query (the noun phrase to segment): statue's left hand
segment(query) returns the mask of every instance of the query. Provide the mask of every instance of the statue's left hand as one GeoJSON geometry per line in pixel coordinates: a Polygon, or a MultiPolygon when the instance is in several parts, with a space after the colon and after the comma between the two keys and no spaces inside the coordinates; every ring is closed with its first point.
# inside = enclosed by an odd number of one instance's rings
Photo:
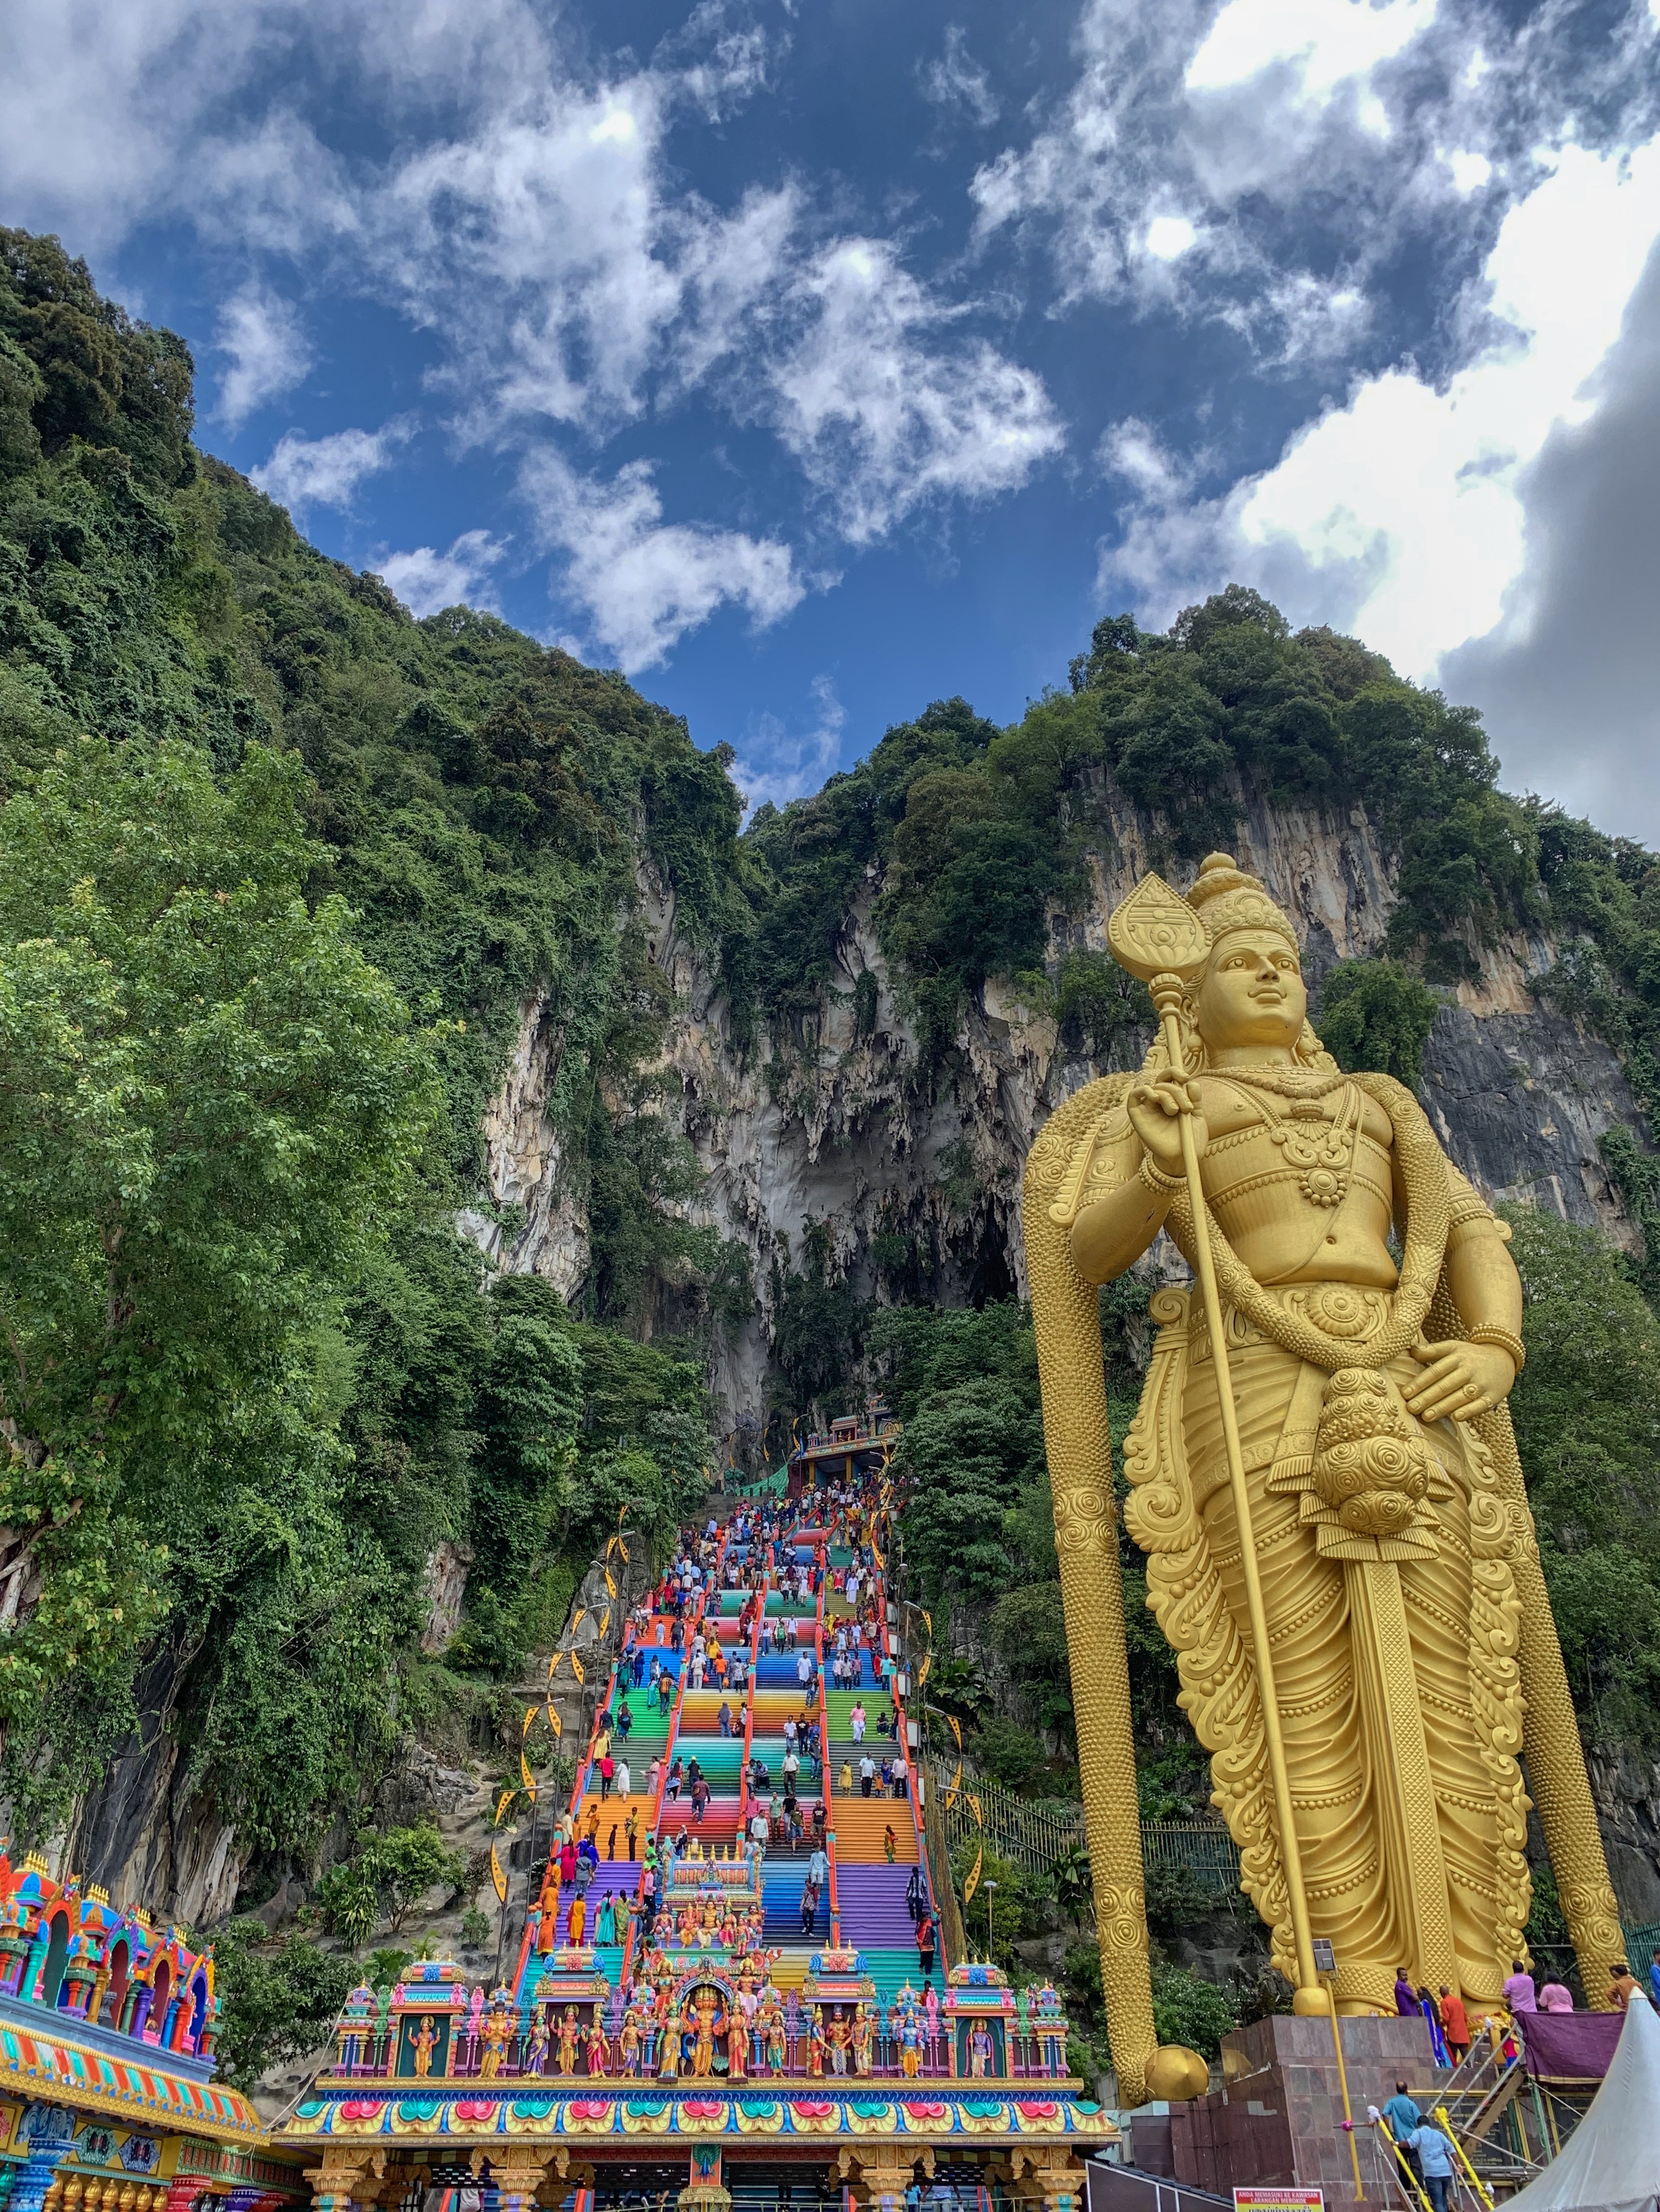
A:
{"type": "Polygon", "coordinates": [[[1501,1347],[1459,1340],[1429,1343],[1420,1339],[1413,1347],[1413,1356],[1425,1364],[1425,1372],[1402,1390],[1405,1403],[1414,1416],[1426,1423],[1445,1418],[1465,1422],[1503,1402],[1514,1382],[1516,1370],[1510,1355],[1501,1347]]]}

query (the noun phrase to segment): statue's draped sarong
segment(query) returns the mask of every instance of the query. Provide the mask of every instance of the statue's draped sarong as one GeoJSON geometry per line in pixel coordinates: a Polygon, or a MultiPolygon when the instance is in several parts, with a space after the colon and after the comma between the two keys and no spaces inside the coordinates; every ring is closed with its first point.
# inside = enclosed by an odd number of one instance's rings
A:
{"type": "MultiPolygon", "coordinates": [[[[1408,1541],[1379,1545],[1350,1536],[1322,1505],[1314,1479],[1329,1374],[1271,1341],[1231,1310],[1227,1316],[1231,1364],[1312,1931],[1334,1945],[1340,2002],[1390,2009],[1397,1967],[1438,1988],[1444,1981],[1477,2005],[1496,2002],[1528,1909],[1523,1843],[1526,1804],[1517,1761],[1523,1721],[1515,1658],[1518,1609],[1508,1559],[1511,1529],[1485,1448],[1468,1428],[1416,1423],[1397,1395],[1420,1370],[1408,1357],[1390,1364],[1389,1419],[1428,1451],[1429,1485],[1408,1541]]],[[[1207,1749],[1236,1754],[1216,1765],[1217,1798],[1251,1865],[1263,1866],[1265,1793],[1239,1785],[1239,1669],[1249,1668],[1250,1622],[1212,1359],[1201,1316],[1184,1297],[1166,1292],[1154,1304],[1165,1321],[1127,1456],[1133,1485],[1126,1521],[1149,1557],[1149,1601],[1181,1657],[1185,1704],[1207,1749]],[[1241,1657],[1229,1668],[1214,1629],[1195,1638],[1207,1580],[1230,1616],[1241,1657]]],[[[1272,1880],[1260,1883],[1259,1905],[1273,1905],[1272,1880]]]]}

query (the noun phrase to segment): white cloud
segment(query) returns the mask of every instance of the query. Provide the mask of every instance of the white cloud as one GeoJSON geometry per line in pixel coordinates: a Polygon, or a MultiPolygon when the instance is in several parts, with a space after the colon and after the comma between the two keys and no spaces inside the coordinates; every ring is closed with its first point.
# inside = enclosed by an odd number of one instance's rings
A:
{"type": "Polygon", "coordinates": [[[420,619],[457,604],[487,605],[490,573],[507,554],[507,546],[482,527],[460,534],[443,555],[429,546],[388,556],[380,563],[380,572],[392,592],[420,619]]]}
{"type": "Polygon", "coordinates": [[[944,497],[985,498],[1017,489],[1064,442],[1064,432],[1041,379],[981,340],[942,342],[953,315],[902,265],[893,245],[878,239],[843,238],[818,253],[797,276],[791,301],[799,330],[769,365],[772,420],[784,442],[832,506],[845,537],[856,545],[882,538],[921,503],[944,497]]]}
{"type": "Polygon", "coordinates": [[[1467,71],[1474,35],[1468,13],[1417,0],[1229,0],[1217,11],[1208,0],[1084,0],[1076,36],[1078,75],[1025,137],[981,167],[970,187],[982,243],[1003,232],[1049,248],[1065,309],[1085,299],[1128,299],[1136,307],[1219,316],[1241,331],[1266,364],[1329,356],[1340,322],[1351,341],[1370,321],[1364,302],[1371,271],[1426,213],[1469,196],[1496,93],[1467,71]],[[1359,311],[1310,315],[1314,297],[1362,295],[1359,311]],[[1456,168],[1441,149],[1459,146],[1456,168]]]}
{"type": "Polygon", "coordinates": [[[966,34],[960,24],[947,25],[943,53],[918,69],[918,80],[925,98],[941,106],[961,106],[975,123],[985,127],[996,120],[1000,108],[985,70],[971,59],[967,48],[966,34]]]}
{"type": "Polygon", "coordinates": [[[766,803],[782,807],[792,799],[818,790],[838,763],[845,714],[830,676],[821,673],[813,678],[810,687],[814,718],[809,731],[793,734],[780,718],[768,712],[758,715],[733,769],[733,779],[745,797],[746,814],[766,803]]]}
{"type": "Polygon", "coordinates": [[[1361,380],[1348,399],[1293,435],[1278,463],[1210,501],[1192,501],[1179,463],[1146,458],[1150,435],[1142,423],[1123,425],[1122,441],[1135,501],[1122,544],[1104,553],[1103,589],[1128,581],[1158,613],[1232,576],[1262,585],[1298,619],[1327,620],[1357,632],[1410,675],[1433,678],[1446,654],[1472,641],[1516,641],[1529,635],[1538,611],[1529,559],[1531,471],[1550,440],[1592,422],[1602,400],[1602,375],[1660,234],[1660,137],[1620,157],[1569,145],[1529,194],[1510,210],[1465,310],[1476,338],[1466,364],[1438,386],[1406,366],[1361,380]]]}
{"type": "Polygon", "coordinates": [[[1396,58],[1435,21],[1438,0],[1226,0],[1186,68],[1183,82],[1189,93],[1216,93],[1256,83],[1266,76],[1283,76],[1290,98],[1298,106],[1321,107],[1341,88],[1368,78],[1381,64],[1396,58]]]}
{"type": "Polygon", "coordinates": [[[616,653],[620,666],[629,674],[661,662],[684,632],[698,627],[726,603],[745,606],[757,628],[764,628],[793,611],[806,594],[787,544],[697,524],[666,524],[649,462],[629,463],[608,483],[580,476],[554,451],[543,448],[527,461],[522,483],[543,543],[564,554],[563,594],[585,611],[595,636],[616,653]]]}
{"type": "MultiPolygon", "coordinates": [[[[273,64],[310,61],[336,81],[356,74],[371,83],[381,106],[401,121],[417,111],[506,96],[548,64],[548,47],[528,0],[422,0],[392,11],[378,0],[10,0],[0,15],[0,177],[11,220],[71,231],[85,249],[106,251],[145,216],[165,211],[240,222],[240,210],[219,203],[265,134],[265,124],[227,128],[240,99],[273,64]]],[[[293,241],[312,234],[328,210],[324,180],[333,166],[308,131],[287,121],[287,136],[308,138],[314,151],[289,201],[293,241]]],[[[286,190],[279,171],[267,167],[266,184],[286,190]]]]}
{"type": "Polygon", "coordinates": [[[1145,239],[1145,250],[1156,260],[1169,262],[1177,260],[1196,244],[1198,236],[1196,226],[1184,216],[1162,215],[1155,217],[1148,225],[1145,239]]]}
{"type": "Polygon", "coordinates": [[[370,475],[388,465],[395,452],[410,434],[406,425],[389,424],[375,433],[350,428],[311,441],[295,430],[283,434],[267,462],[251,471],[253,481],[269,495],[297,513],[313,505],[348,507],[359,484],[370,475]]]}
{"type": "Polygon", "coordinates": [[[1487,155],[1478,151],[1460,149],[1447,155],[1447,164],[1456,189],[1462,194],[1469,194],[1483,189],[1492,179],[1493,164],[1487,155]]]}
{"type": "Polygon", "coordinates": [[[216,347],[228,356],[229,366],[221,380],[216,414],[233,428],[268,402],[284,397],[304,380],[314,357],[295,306],[261,285],[250,284],[231,297],[222,309],[216,332],[216,347]]]}
{"type": "Polygon", "coordinates": [[[456,374],[471,386],[482,374],[490,413],[539,416],[566,422],[627,416],[641,405],[641,380],[681,302],[682,282],[660,252],[665,217],[656,178],[665,123],[665,87],[645,73],[589,93],[560,86],[488,120],[474,136],[423,149],[401,164],[374,208],[377,259],[414,319],[442,328],[457,346],[456,374]]]}

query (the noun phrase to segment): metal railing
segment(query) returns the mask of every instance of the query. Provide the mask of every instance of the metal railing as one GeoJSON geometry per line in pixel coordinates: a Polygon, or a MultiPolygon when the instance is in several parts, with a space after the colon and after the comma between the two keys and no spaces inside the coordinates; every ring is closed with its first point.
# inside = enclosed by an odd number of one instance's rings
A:
{"type": "MultiPolygon", "coordinates": [[[[1035,1874],[1047,1874],[1069,1851],[1087,1850],[1082,1804],[1068,1800],[1025,1800],[994,1784],[965,1780],[956,1790],[950,1787],[956,1769],[931,1756],[928,1765],[930,1791],[937,1795],[949,1844],[983,1840],[996,1855],[1035,1874]]],[[[1217,1819],[1188,1821],[1143,1820],[1140,1824],[1144,1862],[1150,1877],[1158,1872],[1187,1881],[1205,1894],[1227,1898],[1240,1890],[1240,1856],[1225,1823],[1217,1819]]]]}

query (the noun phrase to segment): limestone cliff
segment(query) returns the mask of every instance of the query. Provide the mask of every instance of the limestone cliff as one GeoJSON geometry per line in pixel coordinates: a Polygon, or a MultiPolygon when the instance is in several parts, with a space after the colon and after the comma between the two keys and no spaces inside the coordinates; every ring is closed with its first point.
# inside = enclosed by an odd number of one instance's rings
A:
{"type": "MultiPolygon", "coordinates": [[[[878,1237],[910,1238],[923,1258],[922,1296],[951,1304],[1025,1290],[1017,1192],[1025,1152],[1055,1105],[1097,1074],[1137,1061],[1146,1036],[1127,1032],[1101,1065],[1065,1048],[1054,1021],[993,982],[966,1008],[954,1062],[930,1085],[918,1083],[917,1040],[871,921],[880,882],[869,879],[847,914],[838,947],[839,972],[809,1044],[763,1037],[747,1056],[734,1050],[727,1011],[707,958],[678,931],[673,890],[648,871],[640,884],[654,954],[679,1005],[665,1050],[671,1106],[708,1173],[696,1212],[750,1251],[759,1310],[718,1358],[716,1388],[733,1420],[760,1411],[774,1324],[775,1266],[800,1255],[806,1224],[824,1222],[856,1289],[879,1294],[878,1237]],[[854,994],[865,975],[876,981],[875,1023],[857,1036],[854,994]]],[[[1422,1097],[1451,1155],[1487,1194],[1599,1224],[1626,1243],[1634,1235],[1598,1158],[1597,1138],[1636,1111],[1616,1057],[1604,1042],[1541,1003],[1530,988],[1559,957],[1548,939],[1516,937],[1477,952],[1481,977],[1445,994],[1426,1048],[1422,1097]]],[[[1258,804],[1249,806],[1235,846],[1298,923],[1311,985],[1335,962],[1377,953],[1394,901],[1394,859],[1362,809],[1344,816],[1258,804]]],[[[584,1246],[581,1210],[563,1181],[560,1152],[537,1090],[558,1060],[544,1000],[526,1002],[512,1069],[486,1124],[490,1188],[524,1208],[510,1249],[482,1221],[480,1239],[502,1264],[569,1285],[584,1246]]],[[[1088,904],[1049,915],[1049,968],[1070,950],[1104,950],[1107,916],[1156,853],[1154,821],[1098,776],[1088,904]]]]}

